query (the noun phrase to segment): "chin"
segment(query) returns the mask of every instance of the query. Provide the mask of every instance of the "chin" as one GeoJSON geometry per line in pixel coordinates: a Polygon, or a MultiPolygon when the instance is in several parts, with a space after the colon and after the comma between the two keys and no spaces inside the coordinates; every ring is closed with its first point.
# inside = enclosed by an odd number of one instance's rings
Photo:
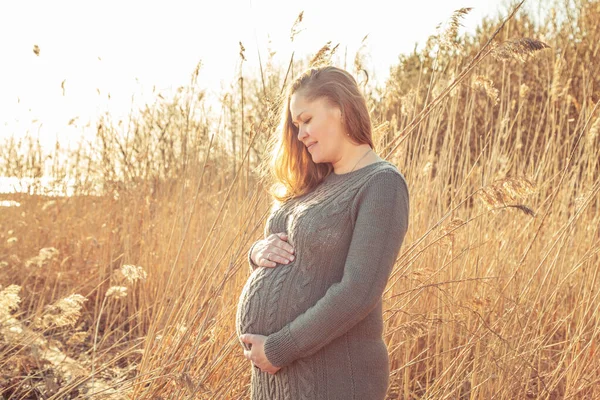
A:
{"type": "Polygon", "coordinates": [[[324,163],[328,162],[328,160],[320,155],[318,154],[311,154],[311,157],[314,163],[324,163]]]}
{"type": "Polygon", "coordinates": [[[313,162],[323,164],[331,163],[333,162],[329,159],[321,157],[313,157],[313,162]]]}

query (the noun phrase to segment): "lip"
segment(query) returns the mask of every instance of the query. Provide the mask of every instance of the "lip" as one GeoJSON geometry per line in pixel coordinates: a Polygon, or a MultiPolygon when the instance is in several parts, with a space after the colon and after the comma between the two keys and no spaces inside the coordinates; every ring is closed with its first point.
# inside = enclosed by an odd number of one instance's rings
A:
{"type": "Polygon", "coordinates": [[[317,144],[317,142],[314,142],[312,143],[308,145],[307,144],[307,149],[310,150],[311,150],[313,146],[317,144]]]}

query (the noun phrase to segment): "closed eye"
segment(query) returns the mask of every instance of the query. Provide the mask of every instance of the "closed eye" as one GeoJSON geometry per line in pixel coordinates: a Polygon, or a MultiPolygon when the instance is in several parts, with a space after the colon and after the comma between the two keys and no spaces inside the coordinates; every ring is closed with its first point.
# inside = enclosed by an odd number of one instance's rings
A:
{"type": "MultiPolygon", "coordinates": [[[[310,118],[304,122],[304,124],[308,124],[311,120],[313,118],[310,118]]],[[[299,128],[299,125],[297,123],[293,123],[293,125],[297,128],[299,128]]]]}

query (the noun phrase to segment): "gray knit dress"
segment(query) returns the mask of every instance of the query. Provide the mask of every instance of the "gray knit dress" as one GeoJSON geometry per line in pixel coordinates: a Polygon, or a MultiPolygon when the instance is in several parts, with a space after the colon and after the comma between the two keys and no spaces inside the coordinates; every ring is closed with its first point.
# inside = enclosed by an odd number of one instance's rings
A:
{"type": "MultiPolygon", "coordinates": [[[[265,226],[264,237],[276,232],[287,232],[289,242],[295,249],[295,261],[272,268],[254,265],[248,256],[251,273],[240,294],[236,316],[237,337],[245,333],[266,335],[265,355],[274,366],[283,367],[274,374],[266,373],[251,364],[251,400],[351,400],[376,400],[385,398],[389,382],[389,362],[387,348],[383,340],[382,296],[407,230],[409,214],[409,193],[405,178],[392,163],[382,160],[345,174],[330,173],[312,192],[286,202],[270,213],[265,226]]],[[[251,345],[239,341],[246,350],[251,345]]]]}

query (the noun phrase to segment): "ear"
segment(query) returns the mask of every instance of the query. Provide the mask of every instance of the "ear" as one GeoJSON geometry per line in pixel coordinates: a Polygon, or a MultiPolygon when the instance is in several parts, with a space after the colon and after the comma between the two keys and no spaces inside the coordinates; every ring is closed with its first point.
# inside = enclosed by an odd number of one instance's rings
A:
{"type": "Polygon", "coordinates": [[[339,116],[340,121],[343,122],[344,120],[344,114],[341,108],[337,106],[336,105],[333,109],[334,113],[338,118],[339,116]]]}

